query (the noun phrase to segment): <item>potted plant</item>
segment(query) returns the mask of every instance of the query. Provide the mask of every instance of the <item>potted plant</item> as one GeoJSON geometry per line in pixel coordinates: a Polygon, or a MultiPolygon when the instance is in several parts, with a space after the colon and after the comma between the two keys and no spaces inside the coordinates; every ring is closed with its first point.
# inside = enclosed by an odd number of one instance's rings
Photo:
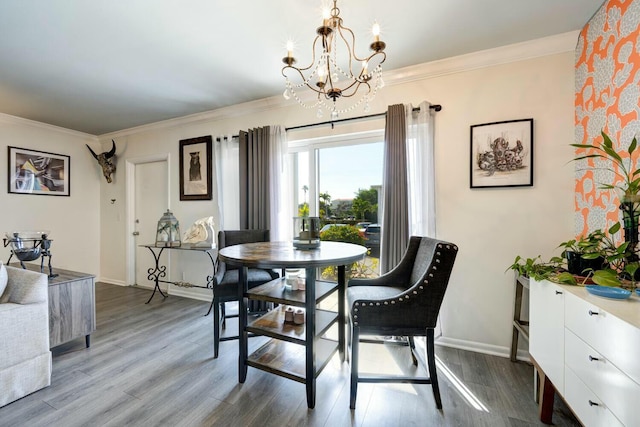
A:
{"type": "Polygon", "coordinates": [[[572,284],[574,285],[578,283],[573,275],[564,270],[563,266],[564,258],[557,257],[553,257],[547,262],[542,261],[540,256],[525,259],[516,255],[515,261],[506,269],[515,271],[517,276],[522,276],[528,279],[531,278],[538,281],[545,280],[549,280],[557,283],[572,284]]]}
{"type": "Polygon", "coordinates": [[[563,242],[557,247],[563,248],[562,257],[567,259],[567,270],[572,274],[582,276],[586,275],[590,271],[600,270],[607,267],[608,265],[603,249],[605,234],[599,229],[580,238],[563,242]]]}
{"type": "Polygon", "coordinates": [[[602,168],[611,172],[622,180],[610,184],[600,183],[600,189],[616,190],[619,194],[625,233],[625,239],[629,244],[629,262],[639,261],[635,251],[638,243],[638,229],[640,213],[640,168],[635,167],[634,154],[638,146],[635,136],[627,150],[617,151],[611,138],[602,130],[603,143],[599,145],[591,144],[570,144],[574,147],[591,150],[591,154],[580,155],[572,160],[576,161],[587,159],[599,159],[611,164],[602,168]]]}

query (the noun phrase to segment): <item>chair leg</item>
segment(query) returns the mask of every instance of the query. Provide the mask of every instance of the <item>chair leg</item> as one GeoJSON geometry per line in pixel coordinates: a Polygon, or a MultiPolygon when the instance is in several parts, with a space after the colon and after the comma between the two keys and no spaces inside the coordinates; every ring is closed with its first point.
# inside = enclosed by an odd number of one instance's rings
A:
{"type": "Polygon", "coordinates": [[[214,336],[214,358],[217,358],[219,353],[220,333],[220,314],[221,316],[220,308],[221,304],[223,305],[225,303],[220,303],[216,298],[213,304],[214,336]]]}
{"type": "Polygon", "coordinates": [[[409,344],[412,360],[414,366],[418,366],[418,361],[415,352],[415,344],[414,337],[412,336],[408,336],[407,339],[409,344]]]}
{"type": "Polygon", "coordinates": [[[226,303],[222,302],[221,304],[220,302],[221,310],[221,317],[222,323],[221,325],[222,329],[226,329],[226,303]]]}
{"type": "Polygon", "coordinates": [[[434,329],[429,328],[431,329],[427,329],[426,345],[429,374],[431,381],[432,388],[437,408],[442,410],[442,405],[437,376],[435,360],[434,335],[434,329]]]}
{"type": "Polygon", "coordinates": [[[357,391],[358,381],[358,359],[359,337],[359,329],[356,325],[351,328],[351,361],[350,359],[351,367],[350,397],[350,408],[355,409],[357,391]]]}

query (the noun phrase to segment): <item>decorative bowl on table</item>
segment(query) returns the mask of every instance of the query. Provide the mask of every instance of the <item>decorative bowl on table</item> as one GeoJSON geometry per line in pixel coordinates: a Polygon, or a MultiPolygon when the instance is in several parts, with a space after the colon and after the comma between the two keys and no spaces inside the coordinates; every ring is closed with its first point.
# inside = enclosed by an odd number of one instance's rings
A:
{"type": "Polygon", "coordinates": [[[589,293],[598,296],[613,299],[626,299],[630,297],[631,291],[624,289],[615,287],[611,287],[598,285],[587,285],[585,287],[589,293]]]}
{"type": "Polygon", "coordinates": [[[42,247],[42,242],[48,240],[49,231],[16,231],[5,233],[5,237],[4,242],[5,246],[10,245],[12,251],[20,261],[32,261],[36,259],[41,255],[42,247]]]}

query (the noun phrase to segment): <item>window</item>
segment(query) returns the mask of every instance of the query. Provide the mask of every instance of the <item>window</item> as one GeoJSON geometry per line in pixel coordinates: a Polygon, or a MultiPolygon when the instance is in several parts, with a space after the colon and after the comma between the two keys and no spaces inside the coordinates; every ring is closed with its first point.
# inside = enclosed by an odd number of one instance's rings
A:
{"type": "MultiPolygon", "coordinates": [[[[351,277],[373,277],[379,274],[379,256],[380,234],[378,215],[382,199],[380,194],[383,174],[383,130],[379,131],[304,140],[290,141],[290,150],[293,156],[294,178],[295,211],[299,215],[320,216],[323,227],[321,239],[351,242],[367,246],[369,252],[364,262],[352,266],[351,277]]],[[[323,277],[331,273],[323,271],[323,277]]]]}

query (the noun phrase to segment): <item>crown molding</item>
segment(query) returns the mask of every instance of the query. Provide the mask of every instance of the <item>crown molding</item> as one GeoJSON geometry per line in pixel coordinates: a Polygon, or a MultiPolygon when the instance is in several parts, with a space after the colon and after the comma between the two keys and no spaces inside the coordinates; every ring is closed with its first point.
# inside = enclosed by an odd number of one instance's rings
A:
{"type": "Polygon", "coordinates": [[[10,124],[22,125],[39,128],[54,132],[61,133],[98,142],[98,137],[94,135],[53,125],[15,116],[4,113],[0,113],[0,122],[10,124]]]}
{"type": "Polygon", "coordinates": [[[580,31],[573,31],[552,36],[480,51],[394,70],[385,73],[385,80],[388,85],[402,84],[435,77],[463,72],[509,63],[569,52],[574,52],[576,47],[580,31]]]}
{"type": "MultiPolygon", "coordinates": [[[[513,62],[517,62],[540,57],[575,51],[580,31],[573,31],[552,36],[480,51],[394,70],[385,71],[384,78],[387,86],[402,84],[436,77],[479,69],[513,62]]],[[[205,121],[213,121],[271,110],[275,108],[285,108],[294,105],[293,101],[285,99],[280,95],[270,97],[222,108],[122,130],[97,136],[101,139],[108,139],[121,137],[142,132],[180,126],[205,121]]]]}

